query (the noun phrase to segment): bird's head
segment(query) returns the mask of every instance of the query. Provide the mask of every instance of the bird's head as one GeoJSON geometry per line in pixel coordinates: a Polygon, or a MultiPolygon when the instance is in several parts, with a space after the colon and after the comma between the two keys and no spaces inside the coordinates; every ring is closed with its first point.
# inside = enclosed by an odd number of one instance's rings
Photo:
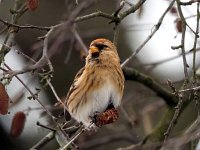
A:
{"type": "Polygon", "coordinates": [[[115,45],[110,41],[106,39],[100,38],[101,39],[97,39],[91,42],[89,49],[89,54],[87,58],[89,59],[87,60],[99,60],[103,61],[108,59],[112,59],[111,58],[116,56],[118,57],[117,51],[115,45]]]}

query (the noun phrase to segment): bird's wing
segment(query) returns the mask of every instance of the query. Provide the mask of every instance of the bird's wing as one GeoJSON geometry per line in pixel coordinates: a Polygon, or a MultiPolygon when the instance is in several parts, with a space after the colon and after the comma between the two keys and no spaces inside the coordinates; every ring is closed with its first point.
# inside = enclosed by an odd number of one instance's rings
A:
{"type": "Polygon", "coordinates": [[[85,69],[85,67],[84,67],[80,69],[76,75],[72,84],[68,92],[65,103],[66,103],[69,97],[74,90],[75,89],[76,89],[75,83],[77,82],[79,78],[82,74],[85,69]]]}
{"type": "MultiPolygon", "coordinates": [[[[72,93],[76,88],[75,84],[78,80],[79,78],[82,74],[85,69],[85,67],[84,67],[80,69],[76,75],[72,84],[68,92],[67,96],[65,100],[65,106],[67,103],[68,99],[72,93]]],[[[66,120],[68,121],[72,118],[71,117],[69,113],[65,108],[64,110],[64,115],[66,120]]]]}

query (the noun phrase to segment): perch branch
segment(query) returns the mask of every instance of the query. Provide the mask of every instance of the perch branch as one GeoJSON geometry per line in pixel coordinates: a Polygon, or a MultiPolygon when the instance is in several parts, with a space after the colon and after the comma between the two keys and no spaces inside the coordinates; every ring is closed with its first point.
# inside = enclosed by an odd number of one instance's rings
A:
{"type": "Polygon", "coordinates": [[[124,66],[123,70],[126,81],[127,80],[137,81],[145,85],[157,93],[158,96],[162,97],[165,102],[170,106],[172,106],[172,107],[176,105],[178,101],[177,100],[175,96],[174,98],[174,95],[170,93],[167,89],[163,88],[159,83],[155,81],[151,78],[148,76],[141,73],[134,69],[125,67],[124,66]]]}

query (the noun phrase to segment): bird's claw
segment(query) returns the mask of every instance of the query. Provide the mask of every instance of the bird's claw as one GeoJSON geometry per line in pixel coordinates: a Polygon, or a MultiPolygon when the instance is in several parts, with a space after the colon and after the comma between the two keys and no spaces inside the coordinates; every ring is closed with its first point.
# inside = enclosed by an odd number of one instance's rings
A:
{"type": "Polygon", "coordinates": [[[96,111],[93,116],[90,116],[91,120],[90,124],[91,123],[92,124],[93,122],[96,126],[100,127],[96,124],[98,121],[98,116],[100,116],[100,112],[96,111]]]}

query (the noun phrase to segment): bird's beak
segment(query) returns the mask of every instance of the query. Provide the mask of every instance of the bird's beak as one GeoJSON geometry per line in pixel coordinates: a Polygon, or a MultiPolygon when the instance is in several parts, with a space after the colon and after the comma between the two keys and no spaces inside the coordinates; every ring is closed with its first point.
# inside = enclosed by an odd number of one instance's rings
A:
{"type": "Polygon", "coordinates": [[[99,53],[99,49],[97,47],[93,46],[90,47],[90,51],[93,55],[93,53],[99,53]]]}

